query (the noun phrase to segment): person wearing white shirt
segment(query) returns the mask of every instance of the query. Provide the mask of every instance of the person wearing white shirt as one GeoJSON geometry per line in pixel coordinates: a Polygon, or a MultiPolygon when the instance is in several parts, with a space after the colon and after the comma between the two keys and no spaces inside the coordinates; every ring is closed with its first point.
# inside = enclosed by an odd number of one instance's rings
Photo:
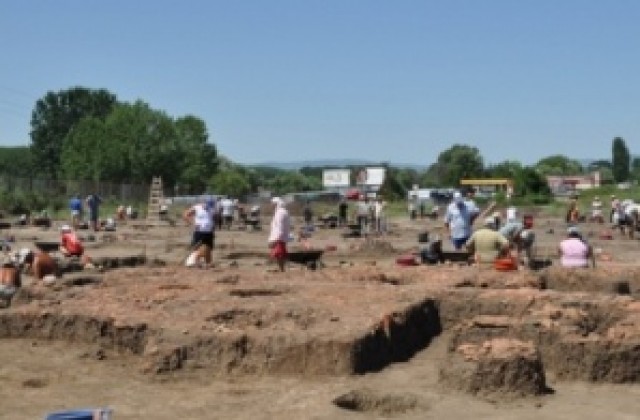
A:
{"type": "Polygon", "coordinates": [[[223,223],[227,229],[231,229],[233,221],[233,216],[235,208],[234,200],[233,202],[228,196],[221,200],[221,208],[223,223]]]}
{"type": "Polygon", "coordinates": [[[290,235],[291,226],[290,217],[284,201],[278,197],[273,197],[272,202],[275,206],[274,214],[271,223],[271,228],[268,240],[268,244],[271,251],[271,257],[276,260],[276,261],[281,272],[285,271],[285,265],[287,258],[287,245],[290,235]]]}
{"type": "Polygon", "coordinates": [[[213,218],[215,210],[215,200],[212,198],[204,198],[201,202],[194,205],[183,213],[183,219],[189,224],[194,225],[194,230],[191,245],[193,249],[204,247],[202,254],[204,261],[207,266],[211,264],[212,260],[212,250],[214,246],[214,231],[215,227],[213,218]]]}

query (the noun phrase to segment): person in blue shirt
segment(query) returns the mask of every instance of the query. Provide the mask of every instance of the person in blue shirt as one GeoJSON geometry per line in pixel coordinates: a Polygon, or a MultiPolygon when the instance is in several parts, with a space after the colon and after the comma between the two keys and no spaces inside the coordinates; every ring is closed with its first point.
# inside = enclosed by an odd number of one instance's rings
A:
{"type": "Polygon", "coordinates": [[[99,229],[99,208],[102,201],[101,197],[95,193],[89,195],[86,199],[86,203],[89,210],[89,220],[92,228],[96,233],[99,229]]]}
{"type": "Polygon", "coordinates": [[[456,191],[453,196],[453,200],[447,208],[445,216],[445,226],[448,231],[455,249],[460,250],[471,236],[472,219],[473,215],[465,203],[461,193],[456,191]]]}
{"type": "Polygon", "coordinates": [[[83,208],[83,204],[81,199],[80,199],[79,195],[76,195],[70,199],[69,204],[69,210],[70,208],[72,226],[77,229],[82,219],[83,208]]]}

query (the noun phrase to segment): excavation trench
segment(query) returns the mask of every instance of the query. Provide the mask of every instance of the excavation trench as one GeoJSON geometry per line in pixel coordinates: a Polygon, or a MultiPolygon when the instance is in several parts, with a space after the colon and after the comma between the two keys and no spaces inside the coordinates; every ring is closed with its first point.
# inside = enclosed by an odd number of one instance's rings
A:
{"type": "Polygon", "coordinates": [[[354,308],[342,309],[341,292],[334,292],[335,283],[316,285],[313,280],[322,276],[314,273],[308,282],[273,280],[256,280],[239,274],[232,278],[223,273],[209,279],[181,280],[184,275],[180,268],[171,267],[154,270],[126,271],[124,276],[105,283],[79,280],[60,291],[25,299],[0,313],[0,338],[30,338],[95,344],[104,349],[126,352],[139,356],[141,371],[157,374],[185,370],[198,370],[211,377],[237,374],[346,375],[379,371],[393,363],[409,361],[416,353],[425,349],[444,330],[451,330],[450,352],[464,344],[477,344],[501,338],[515,339],[533,343],[540,351],[545,370],[551,370],[561,378],[613,382],[640,382],[640,338],[630,336],[622,326],[635,322],[625,310],[631,296],[606,295],[551,291],[532,288],[488,290],[476,287],[448,288],[423,293],[431,296],[420,299],[413,288],[403,304],[394,291],[421,286],[403,281],[362,288],[358,281],[353,290],[373,290],[371,297],[353,301],[354,308]],[[393,309],[371,322],[373,311],[366,309],[379,296],[394,297],[388,301],[393,309]],[[90,310],[92,302],[106,296],[114,317],[90,310]],[[139,281],[130,279],[133,274],[146,277],[139,281]],[[611,334],[618,327],[619,337],[611,334]]]}
{"type": "MultiPolygon", "coordinates": [[[[24,312],[18,307],[0,314],[0,338],[30,338],[94,344],[106,350],[124,351],[141,357],[141,367],[145,372],[158,374],[189,368],[208,371],[211,375],[249,374],[335,375],[358,374],[380,370],[392,363],[406,361],[419,351],[427,347],[429,343],[441,330],[437,306],[431,298],[388,315],[379,322],[357,335],[345,336],[335,335],[316,337],[311,333],[293,334],[271,331],[267,334],[220,330],[206,334],[188,334],[142,323],[128,324],[94,316],[62,314],[55,311],[24,312]]],[[[304,320],[298,320],[299,327],[304,320]]]]}

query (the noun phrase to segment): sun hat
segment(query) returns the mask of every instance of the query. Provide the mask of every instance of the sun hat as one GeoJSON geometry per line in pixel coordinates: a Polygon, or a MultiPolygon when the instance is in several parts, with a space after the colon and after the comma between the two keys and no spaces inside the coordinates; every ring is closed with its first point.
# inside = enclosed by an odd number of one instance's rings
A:
{"type": "Polygon", "coordinates": [[[495,218],[493,217],[488,217],[484,219],[484,225],[488,227],[492,227],[495,226],[495,218]]]}
{"type": "Polygon", "coordinates": [[[576,226],[571,226],[567,228],[567,234],[572,235],[580,235],[580,231],[578,227],[576,226]]]}

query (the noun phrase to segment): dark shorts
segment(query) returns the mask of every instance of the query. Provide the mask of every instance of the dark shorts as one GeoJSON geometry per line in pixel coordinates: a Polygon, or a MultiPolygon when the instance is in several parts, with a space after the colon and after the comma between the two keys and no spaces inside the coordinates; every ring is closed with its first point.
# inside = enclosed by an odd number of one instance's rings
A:
{"type": "Polygon", "coordinates": [[[214,232],[201,232],[195,231],[193,234],[191,246],[195,247],[200,244],[208,245],[212,250],[214,247],[214,232]]]}
{"type": "Polygon", "coordinates": [[[470,237],[466,237],[464,238],[452,238],[452,242],[454,247],[456,250],[460,250],[465,244],[469,238],[470,237]]]}

